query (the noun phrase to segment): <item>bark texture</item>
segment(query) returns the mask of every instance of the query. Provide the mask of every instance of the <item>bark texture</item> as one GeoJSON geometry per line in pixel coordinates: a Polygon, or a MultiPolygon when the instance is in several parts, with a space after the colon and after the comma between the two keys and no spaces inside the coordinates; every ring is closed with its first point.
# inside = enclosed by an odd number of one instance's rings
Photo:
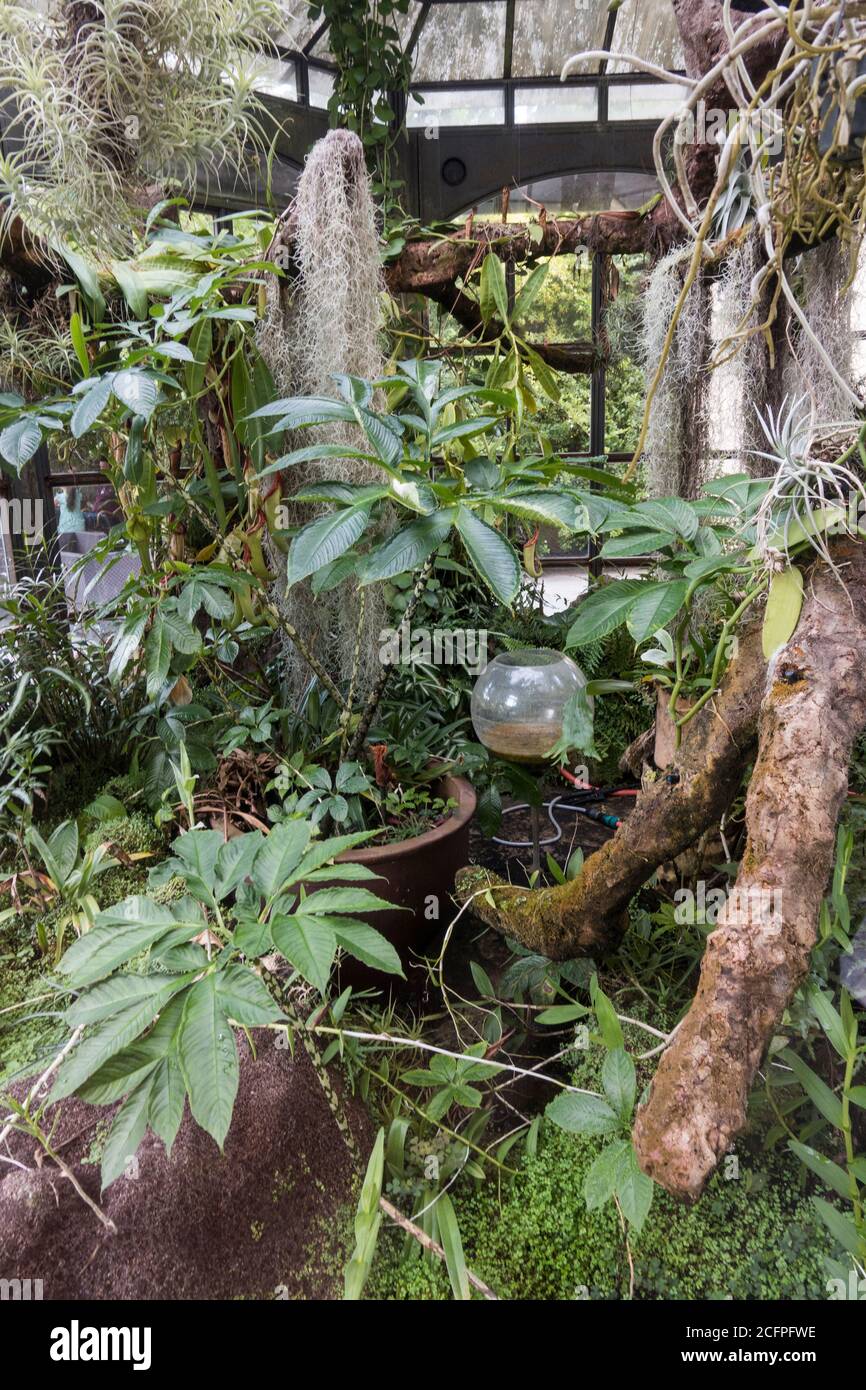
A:
{"type": "Polygon", "coordinates": [[[751,625],[741,637],[738,654],[729,665],[718,694],[687,725],[679,752],[671,766],[643,788],[630,815],[610,841],[588,859],[579,877],[573,882],[535,890],[510,885],[484,870],[469,868],[457,876],[457,894],[461,902],[473,897],[473,911],[486,924],[518,940],[522,945],[551,959],[560,960],[614,949],[628,925],[627,903],[661,863],[672,858],[693,844],[710,825],[717,823],[735,795],[753,749],[766,670],[758,625],[751,625]]]}
{"type": "Polygon", "coordinates": [[[836,822],[847,787],[847,772],[854,740],[866,724],[866,683],[863,678],[863,653],[866,642],[866,550],[848,541],[835,553],[848,594],[825,566],[817,566],[794,638],[773,660],[760,715],[759,750],[747,797],[747,842],[737,883],[708,942],[695,1001],[658,1067],[647,1103],[637,1114],[634,1137],[642,1169],[677,1197],[695,1200],[722,1156],[745,1125],[748,1094],[764,1054],[806,970],[816,938],[818,915],[833,861],[836,822]]]}

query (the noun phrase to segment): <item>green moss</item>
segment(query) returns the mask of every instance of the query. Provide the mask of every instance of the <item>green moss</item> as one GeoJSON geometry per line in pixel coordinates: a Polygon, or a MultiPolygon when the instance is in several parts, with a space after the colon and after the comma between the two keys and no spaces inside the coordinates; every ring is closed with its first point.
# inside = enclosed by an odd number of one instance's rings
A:
{"type": "Polygon", "coordinates": [[[93,849],[106,842],[128,854],[143,853],[153,853],[164,850],[165,844],[165,837],[148,816],[141,812],[135,812],[125,817],[101,822],[86,836],[85,848],[93,849]]]}
{"type": "MultiPolygon", "coordinates": [[[[643,1232],[630,1236],[637,1299],[793,1299],[826,1297],[823,1255],[832,1253],[832,1243],[800,1187],[801,1167],[788,1155],[767,1156],[756,1136],[737,1143],[739,1177],[729,1180],[717,1173],[695,1207],[682,1206],[657,1187],[643,1232]]],[[[494,1175],[475,1187],[465,1183],[451,1189],[469,1266],[504,1299],[625,1299],[629,1290],[629,1262],[619,1218],[613,1204],[589,1213],[582,1193],[585,1177],[604,1141],[573,1136],[545,1122],[536,1156],[520,1158],[513,1148],[507,1162],[520,1165],[517,1176],[498,1182],[494,1175]]],[[[430,1263],[416,1242],[384,1227],[366,1296],[384,1299],[450,1299],[448,1276],[440,1262],[430,1263]]],[[[574,1053],[573,1084],[598,1091],[605,1049],[599,1045],[574,1053]]],[[[624,1041],[633,1054],[647,1047],[647,1034],[626,1024],[624,1041]]],[[[656,1064],[654,1060],[637,1064],[639,1088],[648,1082],[656,1064]]],[[[671,1021],[654,1013],[654,1025],[665,1029],[671,1021]]]]}
{"type": "MultiPolygon", "coordinates": [[[[822,1255],[831,1253],[829,1238],[820,1228],[809,1202],[796,1195],[795,1173],[785,1160],[775,1160],[758,1169],[743,1168],[738,1182],[715,1177],[701,1201],[690,1209],[676,1203],[658,1188],[643,1233],[631,1236],[636,1299],[814,1299],[826,1296],[822,1255]]],[[[575,1137],[547,1125],[536,1157],[527,1159],[518,1174],[500,1189],[490,1180],[473,1192],[457,1192],[455,1203],[468,1265],[503,1298],[524,1300],[621,1299],[628,1296],[629,1264],[618,1217],[612,1206],[588,1213],[582,1192],[585,1176],[600,1146],[599,1141],[575,1137]]],[[[385,1228],[366,1294],[379,1299],[446,1299],[451,1297],[446,1271],[422,1258],[419,1246],[407,1247],[401,1235],[385,1228]]]]}

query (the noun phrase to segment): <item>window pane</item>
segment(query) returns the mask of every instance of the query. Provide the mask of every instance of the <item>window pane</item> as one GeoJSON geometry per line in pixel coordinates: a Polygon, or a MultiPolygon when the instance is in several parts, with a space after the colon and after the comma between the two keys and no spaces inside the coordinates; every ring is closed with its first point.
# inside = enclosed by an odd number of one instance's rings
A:
{"type": "Polygon", "coordinates": [[[256,79],[255,85],[258,90],[285,100],[296,102],[298,98],[297,79],[295,63],[278,60],[267,60],[262,63],[260,75],[256,79]]]}
{"type": "Polygon", "coordinates": [[[680,108],[689,93],[687,89],[671,83],[656,83],[614,84],[610,86],[608,96],[608,116],[611,121],[641,121],[658,120],[680,108]]]}
{"type": "MultiPolygon", "coordinates": [[[[634,210],[643,206],[659,189],[654,174],[626,171],[579,171],[530,182],[510,192],[510,210],[512,214],[536,215],[540,203],[551,213],[576,212],[581,213],[612,210],[634,210]]],[[[478,205],[479,215],[499,215],[501,211],[501,195],[497,194],[478,205]]]]}
{"type": "Polygon", "coordinates": [[[423,97],[423,105],[412,95],[407,110],[407,126],[411,129],[434,129],[438,126],[469,126],[503,124],[505,118],[504,93],[502,88],[479,88],[475,89],[419,89],[419,95],[423,97]]]}
{"type": "Polygon", "coordinates": [[[335,83],[333,75],[329,72],[311,66],[308,71],[309,93],[310,106],[322,109],[326,108],[333,92],[335,83]]]}
{"type": "Polygon", "coordinates": [[[515,122],[519,124],[542,124],[550,122],[575,122],[596,120],[598,113],[597,88],[587,86],[576,87],[558,86],[548,87],[516,88],[514,96],[515,104],[515,122]]]}
{"type": "Polygon", "coordinates": [[[415,53],[414,79],[420,82],[494,79],[503,77],[506,15],[506,4],[501,0],[490,0],[490,3],[453,3],[433,5],[421,31],[415,53]]]}
{"type": "MultiPolygon", "coordinates": [[[[586,0],[518,0],[515,11],[512,68],[512,76],[559,76],[566,58],[580,51],[602,48],[608,12],[604,4],[588,4],[586,0]]],[[[574,71],[598,71],[598,62],[580,64],[574,71]]]]}

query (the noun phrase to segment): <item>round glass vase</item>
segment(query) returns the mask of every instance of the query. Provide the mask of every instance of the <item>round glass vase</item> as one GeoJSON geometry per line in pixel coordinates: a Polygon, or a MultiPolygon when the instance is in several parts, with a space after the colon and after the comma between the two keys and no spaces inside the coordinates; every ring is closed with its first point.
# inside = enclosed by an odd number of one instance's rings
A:
{"type": "Polygon", "coordinates": [[[480,742],[492,752],[509,761],[537,765],[548,761],[550,752],[562,733],[565,706],[570,697],[587,684],[585,676],[575,662],[560,652],[541,648],[500,653],[488,664],[475,684],[471,699],[472,723],[480,742]]]}

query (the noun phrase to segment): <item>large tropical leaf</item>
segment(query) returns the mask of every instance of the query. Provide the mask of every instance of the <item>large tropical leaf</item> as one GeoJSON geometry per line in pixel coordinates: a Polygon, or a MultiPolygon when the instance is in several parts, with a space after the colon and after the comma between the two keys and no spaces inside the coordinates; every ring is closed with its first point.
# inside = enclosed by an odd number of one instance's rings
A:
{"type": "Polygon", "coordinates": [[[466,507],[461,506],[458,511],[456,524],[468,556],[482,579],[498,600],[507,606],[512,604],[520,587],[520,566],[513,547],[495,529],[484,522],[466,507]]]}
{"type": "Polygon", "coordinates": [[[189,990],[178,1042],[178,1056],[189,1096],[191,1110],[195,1119],[214,1138],[221,1150],[230,1124],[238,1085],[239,1068],[236,1041],[219,992],[216,972],[204,976],[189,990]]]}
{"type": "Polygon", "coordinates": [[[291,586],[337,559],[353,546],[363,535],[368,525],[371,507],[369,503],[342,508],[310,523],[299,531],[292,541],[287,561],[287,584],[291,586]]]}
{"type": "Polygon", "coordinates": [[[449,535],[455,516],[454,508],[446,508],[412,522],[397,532],[371,552],[359,566],[359,577],[362,585],[393,577],[417,569],[449,535]]]}
{"type": "Polygon", "coordinates": [[[569,630],[566,641],[566,647],[577,647],[606,636],[623,623],[645,585],[640,580],[619,580],[603,585],[580,601],[575,622],[569,630]]]}
{"type": "Polygon", "coordinates": [[[337,944],[335,932],[314,917],[296,913],[291,916],[276,916],[272,922],[272,935],[275,947],[296,970],[322,993],[326,993],[331,966],[336,952],[337,944]]]}

